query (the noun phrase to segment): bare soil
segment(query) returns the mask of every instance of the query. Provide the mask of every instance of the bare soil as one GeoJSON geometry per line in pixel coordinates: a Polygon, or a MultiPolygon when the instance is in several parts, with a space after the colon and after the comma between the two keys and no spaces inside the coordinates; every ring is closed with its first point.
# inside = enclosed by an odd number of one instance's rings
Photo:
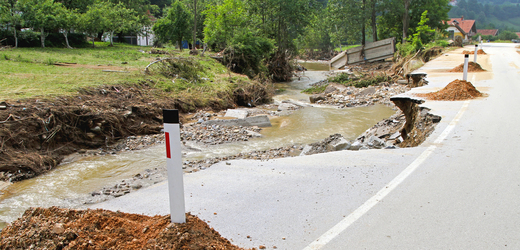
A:
{"type": "MultiPolygon", "coordinates": [[[[482,50],[482,49],[478,49],[480,50],[477,50],[477,55],[481,55],[488,54],[482,50]]],[[[472,51],[469,51],[465,50],[461,53],[464,54],[470,54],[472,55],[476,52],[472,51]]]]}
{"type": "Polygon", "coordinates": [[[22,217],[8,225],[1,233],[0,249],[213,249],[217,250],[224,249],[243,249],[234,245],[197,217],[187,213],[185,224],[170,223],[170,216],[149,216],[108,211],[99,209],[95,210],[75,210],[52,207],[50,208],[31,208],[25,211],[22,217]]]}
{"type": "Polygon", "coordinates": [[[470,82],[462,80],[455,80],[450,83],[444,88],[436,92],[429,93],[425,94],[417,94],[417,96],[424,97],[430,100],[457,101],[462,100],[466,100],[476,98],[484,95],[476,89],[470,82]]]}
{"type": "MultiPolygon", "coordinates": [[[[480,64],[473,62],[468,62],[468,72],[481,72],[486,71],[480,65],[480,64]]],[[[450,70],[449,72],[463,72],[464,68],[464,63],[450,70]]]]}
{"type": "Polygon", "coordinates": [[[159,89],[153,88],[153,81],[144,81],[134,85],[103,86],[98,88],[81,90],[78,95],[70,97],[58,97],[46,99],[35,99],[8,101],[4,108],[0,108],[0,180],[11,181],[18,181],[36,176],[50,170],[59,164],[65,156],[78,151],[108,147],[121,139],[134,135],[159,134],[163,126],[162,117],[162,109],[179,109],[181,114],[203,108],[218,110],[234,107],[243,100],[251,100],[249,87],[253,89],[262,87],[262,84],[250,84],[232,92],[218,93],[216,97],[203,105],[186,97],[181,97],[173,99],[162,94],[159,89]]]}

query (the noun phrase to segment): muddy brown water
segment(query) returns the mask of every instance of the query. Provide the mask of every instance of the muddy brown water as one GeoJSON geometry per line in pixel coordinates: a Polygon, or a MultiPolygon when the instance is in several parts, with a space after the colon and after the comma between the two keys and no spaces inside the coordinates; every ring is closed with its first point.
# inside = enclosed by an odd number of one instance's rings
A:
{"type": "MultiPolygon", "coordinates": [[[[5,222],[11,222],[20,216],[28,207],[47,207],[51,206],[72,207],[78,207],[89,198],[89,193],[111,184],[113,185],[123,179],[127,179],[146,169],[164,167],[165,163],[164,145],[159,145],[142,150],[125,152],[115,155],[86,157],[71,163],[59,165],[56,169],[38,177],[15,183],[0,191],[0,228],[5,227],[5,222]]],[[[290,115],[272,118],[272,127],[263,129],[261,133],[263,137],[244,142],[231,143],[212,146],[199,146],[200,152],[187,152],[183,160],[191,160],[223,156],[296,144],[307,144],[321,140],[332,134],[339,133],[351,140],[379,121],[390,116],[395,113],[391,108],[379,105],[367,107],[340,109],[333,107],[308,107],[294,112],[290,115]]],[[[324,79],[324,72],[316,71],[306,71],[305,76],[292,82],[276,85],[285,90],[274,98],[276,102],[291,100],[299,102],[308,102],[308,95],[299,93],[310,84],[324,79]]]]}

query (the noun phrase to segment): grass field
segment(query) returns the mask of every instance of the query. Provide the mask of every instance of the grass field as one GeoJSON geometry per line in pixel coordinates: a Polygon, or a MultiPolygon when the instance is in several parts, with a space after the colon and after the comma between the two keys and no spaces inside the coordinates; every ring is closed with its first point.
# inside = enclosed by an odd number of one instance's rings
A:
{"type": "Polygon", "coordinates": [[[5,100],[74,95],[79,89],[103,85],[126,84],[133,84],[145,79],[152,80],[157,88],[162,90],[169,95],[188,95],[192,92],[207,93],[222,91],[229,87],[228,85],[239,79],[247,81],[246,77],[231,74],[225,67],[216,61],[207,57],[191,57],[188,50],[181,51],[170,49],[162,49],[168,51],[171,55],[160,55],[148,53],[152,48],[121,44],[117,44],[113,47],[109,47],[107,43],[97,42],[95,48],[68,49],[56,48],[16,48],[0,50],[0,100],[5,100]],[[198,65],[193,73],[196,79],[187,79],[181,73],[177,76],[169,76],[159,73],[144,75],[144,70],[147,65],[159,58],[172,57],[190,58],[198,65]]]}

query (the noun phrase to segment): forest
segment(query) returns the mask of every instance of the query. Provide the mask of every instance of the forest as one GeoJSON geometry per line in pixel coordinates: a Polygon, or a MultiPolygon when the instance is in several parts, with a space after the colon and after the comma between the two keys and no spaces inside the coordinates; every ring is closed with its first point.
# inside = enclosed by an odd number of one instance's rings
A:
{"type": "Polygon", "coordinates": [[[37,33],[42,47],[46,45],[45,38],[52,33],[61,33],[66,41],[68,34],[79,33],[94,37],[103,34],[108,37],[121,33],[140,33],[143,27],[153,25],[151,15],[158,19],[154,27],[159,34],[159,42],[177,42],[177,40],[202,41],[214,48],[222,49],[234,39],[244,39],[248,35],[272,41],[280,49],[297,48],[329,49],[340,44],[360,43],[392,37],[405,38],[415,31],[422,13],[427,9],[429,20],[428,25],[433,28],[442,28],[441,20],[447,20],[450,8],[447,0],[388,0],[299,0],[295,1],[277,0],[260,1],[256,0],[106,0],[0,0],[0,29],[2,37],[9,37],[12,45],[17,46],[17,40],[26,38],[37,33]],[[165,24],[168,29],[164,30],[165,24]]]}

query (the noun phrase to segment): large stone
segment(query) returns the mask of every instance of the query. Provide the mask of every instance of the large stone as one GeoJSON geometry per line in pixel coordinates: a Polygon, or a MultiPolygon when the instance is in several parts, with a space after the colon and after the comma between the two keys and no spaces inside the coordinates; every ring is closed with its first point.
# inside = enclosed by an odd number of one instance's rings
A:
{"type": "Polygon", "coordinates": [[[340,138],[335,140],[331,142],[328,146],[330,151],[336,151],[347,150],[350,148],[351,144],[349,141],[342,137],[340,138]]]}
{"type": "Polygon", "coordinates": [[[376,89],[373,87],[369,87],[359,93],[359,94],[357,95],[362,96],[372,95],[376,93],[376,89]]]}
{"type": "Polygon", "coordinates": [[[353,142],[349,148],[349,150],[358,150],[363,147],[363,146],[362,142],[361,142],[357,140],[354,143],[353,142]]]}
{"type": "Polygon", "coordinates": [[[310,96],[309,97],[310,103],[315,103],[321,100],[325,100],[326,99],[324,95],[319,94],[315,94],[310,96]]]}
{"type": "Polygon", "coordinates": [[[253,137],[261,137],[263,136],[259,133],[252,131],[248,131],[250,130],[246,131],[248,136],[253,137]]]}
{"type": "Polygon", "coordinates": [[[281,111],[294,110],[298,108],[296,105],[289,103],[281,103],[278,107],[277,111],[281,111]]]}
{"type": "Polygon", "coordinates": [[[385,141],[375,136],[371,136],[368,141],[367,145],[370,147],[377,148],[382,148],[386,146],[385,143],[385,141]]]}
{"type": "Polygon", "coordinates": [[[248,115],[248,111],[243,109],[228,109],[224,117],[233,117],[239,119],[245,119],[248,115]]]}
{"type": "Polygon", "coordinates": [[[57,223],[53,226],[52,231],[52,233],[57,234],[62,234],[65,230],[63,224],[59,223],[57,223]]]}
{"type": "Polygon", "coordinates": [[[304,146],[304,147],[301,153],[300,152],[300,156],[306,155],[309,154],[309,153],[312,149],[313,147],[311,145],[308,145],[304,146]]]}
{"type": "Polygon", "coordinates": [[[266,115],[260,115],[258,116],[248,117],[244,119],[218,120],[212,120],[206,121],[202,124],[207,125],[211,125],[230,126],[244,126],[248,127],[253,126],[264,127],[268,127],[272,126],[268,116],[266,115]]]}

